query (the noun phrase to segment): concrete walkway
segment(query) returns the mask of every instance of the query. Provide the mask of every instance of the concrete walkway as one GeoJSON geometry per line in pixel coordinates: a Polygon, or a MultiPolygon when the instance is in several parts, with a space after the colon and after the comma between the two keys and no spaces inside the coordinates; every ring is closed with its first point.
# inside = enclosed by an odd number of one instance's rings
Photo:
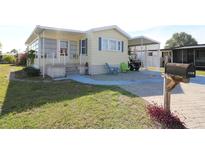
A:
{"type": "MultiPolygon", "coordinates": [[[[67,78],[62,78],[57,80],[70,79],[79,82],[87,84],[102,85],[117,85],[125,90],[130,92],[141,97],[147,101],[151,103],[156,103],[163,106],[163,79],[159,72],[149,71],[142,71],[140,72],[121,73],[117,75],[106,75],[86,76],[74,75],[67,78]]],[[[171,100],[171,108],[172,112],[177,112],[180,117],[185,123],[188,128],[205,128],[205,77],[198,76],[195,78],[191,79],[190,83],[182,83],[175,88],[172,93],[171,100]]]]}
{"type": "Polygon", "coordinates": [[[77,75],[69,75],[71,76],[60,78],[53,79],[56,81],[63,80],[68,80],[68,79],[76,81],[82,83],[86,84],[99,85],[105,85],[110,86],[114,85],[117,86],[124,85],[141,84],[148,82],[158,83],[161,81],[159,80],[154,80],[147,78],[149,79],[137,80],[111,80],[107,81],[109,80],[105,80],[99,79],[101,80],[95,79],[94,80],[91,76],[77,75]]]}

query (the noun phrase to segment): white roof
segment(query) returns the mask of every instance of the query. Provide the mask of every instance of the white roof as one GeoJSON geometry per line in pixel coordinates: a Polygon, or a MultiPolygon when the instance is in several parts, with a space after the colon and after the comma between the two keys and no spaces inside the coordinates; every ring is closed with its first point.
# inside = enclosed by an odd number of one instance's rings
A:
{"type": "Polygon", "coordinates": [[[37,25],[36,28],[37,29],[51,30],[56,31],[68,32],[79,33],[86,33],[83,31],[70,29],[60,28],[50,27],[37,25]]]}
{"type": "Polygon", "coordinates": [[[152,39],[145,36],[136,36],[138,37],[134,37],[128,40],[128,44],[129,46],[133,46],[148,45],[155,44],[159,44],[161,43],[157,41],[152,39]]]}
{"type": "Polygon", "coordinates": [[[75,34],[85,34],[85,31],[76,30],[70,29],[59,28],[51,27],[37,25],[26,41],[25,44],[27,44],[31,38],[37,34],[39,34],[44,30],[54,31],[59,32],[65,32],[75,34]]]}
{"type": "Polygon", "coordinates": [[[116,25],[110,25],[112,26],[107,26],[95,28],[93,28],[87,31],[88,32],[94,32],[106,30],[112,29],[116,29],[118,31],[122,34],[129,39],[131,38],[129,34],[116,25]]]}
{"type": "Polygon", "coordinates": [[[31,34],[26,41],[25,44],[27,44],[36,37],[36,35],[41,33],[41,32],[45,30],[57,32],[62,32],[71,33],[76,35],[81,34],[86,34],[88,32],[92,32],[101,31],[105,30],[114,29],[121,33],[123,35],[128,38],[128,43],[130,46],[135,45],[141,45],[143,42],[143,45],[154,44],[159,44],[161,43],[157,41],[150,38],[144,36],[140,36],[131,38],[129,34],[128,33],[124,31],[116,25],[107,26],[95,28],[93,28],[87,31],[83,31],[70,29],[60,28],[50,27],[37,25],[31,34]]]}
{"type": "Polygon", "coordinates": [[[186,49],[199,48],[205,48],[205,44],[201,44],[203,45],[197,45],[191,46],[187,46],[175,48],[173,49],[186,49]]]}

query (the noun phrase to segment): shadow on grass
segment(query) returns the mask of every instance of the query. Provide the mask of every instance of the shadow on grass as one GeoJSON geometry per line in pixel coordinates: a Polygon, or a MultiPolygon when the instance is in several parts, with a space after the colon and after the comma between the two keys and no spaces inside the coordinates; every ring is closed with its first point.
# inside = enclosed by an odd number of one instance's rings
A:
{"type": "Polygon", "coordinates": [[[137,97],[116,87],[93,86],[89,85],[82,84],[70,81],[59,81],[46,83],[44,82],[30,82],[12,81],[12,79],[9,83],[6,94],[5,99],[1,108],[1,115],[4,115],[13,112],[21,112],[25,111],[29,109],[35,108],[48,103],[57,103],[64,100],[70,100],[84,96],[89,95],[90,95],[101,92],[107,90],[119,91],[120,93],[124,95],[128,95],[132,97],[137,97]]]}

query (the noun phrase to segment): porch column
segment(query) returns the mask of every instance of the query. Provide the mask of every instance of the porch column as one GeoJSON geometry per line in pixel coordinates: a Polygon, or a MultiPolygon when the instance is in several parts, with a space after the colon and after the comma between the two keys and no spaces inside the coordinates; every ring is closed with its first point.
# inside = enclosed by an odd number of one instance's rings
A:
{"type": "MultiPolygon", "coordinates": [[[[144,57],[145,61],[144,64],[145,62],[145,68],[147,68],[147,45],[145,45],[144,48],[145,48],[144,51],[145,59],[144,57]]],[[[151,61],[151,63],[152,63],[152,62],[151,61]]]]}
{"type": "Polygon", "coordinates": [[[40,60],[41,56],[41,38],[39,34],[38,37],[38,65],[40,69],[40,62],[41,58],[40,60]]]}
{"type": "Polygon", "coordinates": [[[63,58],[64,56],[64,66],[65,64],[65,51],[64,54],[63,58]]]}
{"type": "Polygon", "coordinates": [[[43,40],[42,44],[43,48],[43,78],[45,78],[45,50],[44,37],[44,29],[43,32],[43,40]]]}
{"type": "Polygon", "coordinates": [[[158,56],[158,63],[159,61],[158,66],[159,72],[160,70],[160,64],[161,54],[160,49],[160,45],[159,43],[158,56]]]}
{"type": "Polygon", "coordinates": [[[60,63],[60,40],[57,40],[57,53],[56,54],[58,57],[59,65],[60,63]]]}
{"type": "Polygon", "coordinates": [[[173,63],[173,50],[170,51],[171,59],[171,63],[173,63]]]}
{"type": "MultiPolygon", "coordinates": [[[[141,37],[141,54],[143,51],[143,39],[141,37]]],[[[144,59],[143,66],[145,69],[145,55],[146,55],[144,50],[144,59]]]]}
{"type": "Polygon", "coordinates": [[[52,63],[54,66],[54,63],[55,53],[53,53],[52,56],[52,63]]]}
{"type": "Polygon", "coordinates": [[[196,61],[195,57],[196,59],[196,54],[195,56],[196,52],[194,48],[193,52],[193,56],[194,66],[196,66],[195,61],[196,61]]]}

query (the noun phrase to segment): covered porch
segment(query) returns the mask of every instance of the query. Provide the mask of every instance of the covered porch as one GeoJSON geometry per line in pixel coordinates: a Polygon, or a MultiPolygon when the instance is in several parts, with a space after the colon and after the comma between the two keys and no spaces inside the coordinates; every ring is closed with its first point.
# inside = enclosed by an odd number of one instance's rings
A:
{"type": "Polygon", "coordinates": [[[26,50],[34,50],[36,51],[35,55],[36,55],[34,62],[35,67],[36,67],[40,68],[43,76],[45,76],[45,74],[50,75],[55,78],[55,74],[61,74],[61,76],[65,76],[69,71],[75,72],[80,72],[80,66],[83,62],[83,60],[86,55],[85,51],[85,47],[87,44],[87,42],[85,38],[85,33],[82,31],[73,30],[58,28],[39,26],[37,26],[34,30],[33,32],[26,42],[27,45],[28,43],[28,49],[26,50]]]}

